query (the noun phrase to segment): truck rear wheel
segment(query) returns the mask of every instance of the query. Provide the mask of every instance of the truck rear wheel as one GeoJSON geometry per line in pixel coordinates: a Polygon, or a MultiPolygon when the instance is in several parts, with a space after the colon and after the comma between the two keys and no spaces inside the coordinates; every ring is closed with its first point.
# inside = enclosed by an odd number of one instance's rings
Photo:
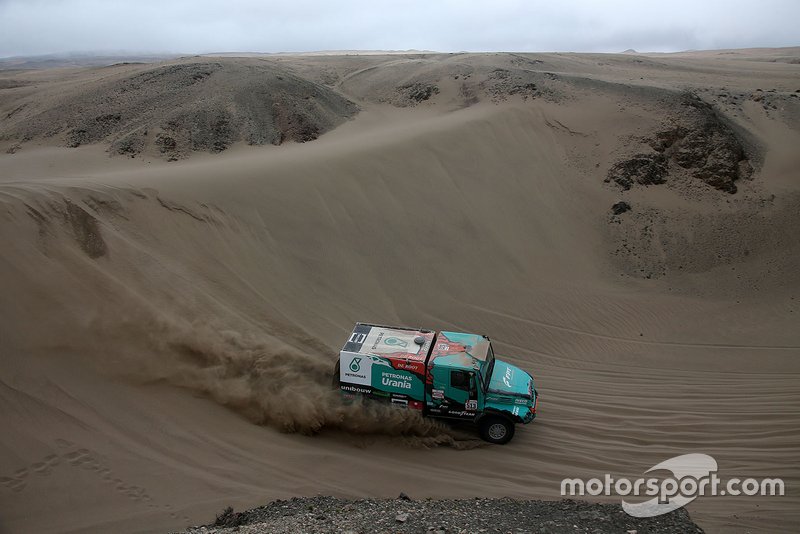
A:
{"type": "Polygon", "coordinates": [[[479,429],[481,438],[489,443],[498,444],[506,444],[514,437],[515,426],[513,422],[501,416],[486,416],[479,421],[479,429]]]}
{"type": "Polygon", "coordinates": [[[337,360],[332,378],[332,388],[336,389],[340,389],[340,360],[337,360]]]}

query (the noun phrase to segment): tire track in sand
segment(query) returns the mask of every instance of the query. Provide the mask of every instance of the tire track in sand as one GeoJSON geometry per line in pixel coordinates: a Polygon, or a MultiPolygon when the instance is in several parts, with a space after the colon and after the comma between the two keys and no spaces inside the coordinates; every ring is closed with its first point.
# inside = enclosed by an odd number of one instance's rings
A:
{"type": "Polygon", "coordinates": [[[780,345],[763,345],[725,344],[711,343],[694,343],[675,341],[655,341],[602,334],[526,318],[466,302],[459,301],[465,306],[481,312],[540,327],[604,340],[651,346],[670,346],[692,348],[759,350],[800,350],[800,346],[780,345]]]}

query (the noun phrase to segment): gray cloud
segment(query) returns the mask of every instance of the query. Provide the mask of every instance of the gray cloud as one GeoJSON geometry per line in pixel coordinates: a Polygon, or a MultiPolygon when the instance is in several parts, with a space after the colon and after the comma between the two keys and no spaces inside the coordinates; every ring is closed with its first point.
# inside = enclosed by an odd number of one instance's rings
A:
{"type": "Polygon", "coordinates": [[[0,57],[78,51],[180,52],[249,51],[269,52],[356,49],[425,49],[443,51],[581,51],[612,52],[632,48],[642,51],[675,51],[693,49],[787,46],[800,45],[796,21],[800,19],[800,3],[796,0],[723,0],[653,2],[624,0],[498,0],[491,2],[444,0],[409,0],[379,3],[365,0],[276,2],[252,0],[211,1],[203,0],[0,0],[0,57]]]}

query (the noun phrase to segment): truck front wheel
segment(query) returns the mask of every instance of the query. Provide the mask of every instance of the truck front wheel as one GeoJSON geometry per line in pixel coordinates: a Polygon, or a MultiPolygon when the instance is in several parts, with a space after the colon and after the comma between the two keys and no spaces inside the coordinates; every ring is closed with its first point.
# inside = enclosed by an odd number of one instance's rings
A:
{"type": "Polygon", "coordinates": [[[515,429],[514,423],[504,417],[498,416],[485,416],[479,422],[479,430],[482,439],[490,443],[497,444],[506,444],[513,438],[515,429]]]}

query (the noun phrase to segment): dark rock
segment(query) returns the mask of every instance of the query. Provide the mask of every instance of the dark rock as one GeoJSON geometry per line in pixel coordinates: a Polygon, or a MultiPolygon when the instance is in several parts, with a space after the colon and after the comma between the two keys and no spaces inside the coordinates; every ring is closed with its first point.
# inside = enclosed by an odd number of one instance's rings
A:
{"type": "Polygon", "coordinates": [[[111,145],[111,149],[118,154],[134,156],[143,151],[145,144],[143,136],[136,133],[132,133],[114,141],[111,145]]]}
{"type": "Polygon", "coordinates": [[[95,120],[97,122],[104,125],[117,123],[122,119],[120,114],[105,114],[96,117],[95,120]]]}
{"type": "Polygon", "coordinates": [[[524,96],[535,96],[537,89],[537,85],[532,82],[528,83],[518,84],[511,87],[508,92],[512,95],[520,94],[524,96]]]}
{"type": "Polygon", "coordinates": [[[216,518],[214,523],[208,526],[217,527],[223,527],[227,528],[236,527],[246,523],[244,521],[245,518],[243,514],[234,512],[232,507],[229,506],[220,513],[216,518]]]}
{"type": "Polygon", "coordinates": [[[401,87],[401,92],[405,94],[408,99],[413,103],[419,103],[430,99],[434,95],[439,93],[440,91],[438,87],[430,84],[415,83],[401,87]]]}
{"type": "Polygon", "coordinates": [[[666,130],[656,133],[655,139],[648,141],[651,147],[658,152],[662,153],[673,146],[678,141],[682,139],[687,135],[688,131],[686,128],[679,126],[673,129],[666,130]]]}
{"type": "Polygon", "coordinates": [[[628,211],[631,210],[630,204],[624,201],[616,202],[612,207],[612,211],[614,215],[619,215],[628,211]]]}
{"type": "Polygon", "coordinates": [[[91,137],[86,129],[80,128],[76,128],[69,131],[67,135],[66,140],[67,146],[71,148],[75,148],[90,141],[91,137]]]}
{"type": "Polygon", "coordinates": [[[167,156],[168,161],[174,161],[180,158],[177,152],[178,144],[177,140],[173,137],[165,133],[157,133],[155,140],[155,145],[159,150],[162,155],[167,156]]]}
{"type": "Polygon", "coordinates": [[[626,160],[617,163],[612,166],[605,181],[614,181],[625,190],[629,190],[634,183],[645,185],[661,184],[665,182],[668,170],[667,159],[663,154],[656,153],[654,154],[638,154],[626,160]]]}

